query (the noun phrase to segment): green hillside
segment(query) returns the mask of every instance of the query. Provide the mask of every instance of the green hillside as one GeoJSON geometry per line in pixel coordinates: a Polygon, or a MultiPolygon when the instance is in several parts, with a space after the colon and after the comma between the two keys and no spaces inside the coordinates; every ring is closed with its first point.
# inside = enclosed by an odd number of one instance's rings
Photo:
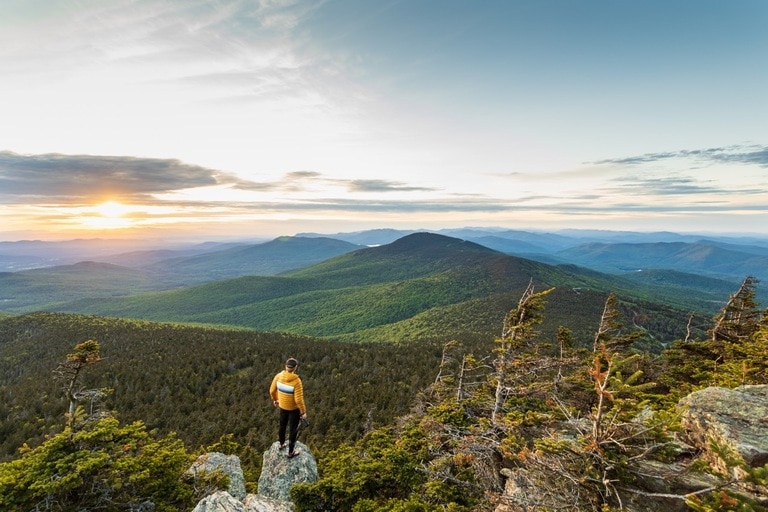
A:
{"type": "Polygon", "coordinates": [[[166,432],[177,432],[191,449],[217,441],[223,435],[233,433],[239,443],[254,448],[259,454],[276,439],[276,417],[267,393],[272,378],[287,357],[298,357],[312,426],[301,438],[310,443],[336,442],[357,437],[366,423],[383,424],[407,412],[410,398],[434,379],[442,347],[436,344],[343,344],[295,335],[209,328],[66,314],[37,313],[13,317],[0,317],[0,460],[9,459],[22,444],[38,445],[46,434],[61,430],[66,407],[64,395],[51,373],[76,344],[90,339],[100,342],[103,361],[88,370],[82,383],[86,388],[109,387],[115,391],[105,400],[107,408],[116,410],[121,421],[143,420],[148,426],[166,432]]]}
{"type": "Polygon", "coordinates": [[[622,274],[623,278],[636,283],[648,286],[653,286],[671,293],[678,291],[694,292],[703,297],[705,296],[719,303],[736,290],[734,281],[728,281],[700,275],[672,270],[650,269],[641,271],[629,272],[622,274]]]}
{"type": "Polygon", "coordinates": [[[707,295],[697,304],[685,293],[670,294],[657,289],[573,266],[552,266],[500,253],[477,244],[435,234],[417,233],[380,247],[362,249],[332,258],[312,266],[269,277],[246,277],[177,290],[116,298],[76,301],[50,309],[66,312],[153,320],[241,327],[263,331],[275,331],[353,341],[399,342],[414,339],[445,339],[447,325],[455,326],[450,335],[469,338],[485,338],[495,335],[510,305],[532,279],[537,289],[558,288],[546,307],[554,314],[545,314],[548,321],[542,328],[547,333],[555,333],[559,322],[577,334],[577,342],[587,344],[606,295],[610,292],[620,294],[625,308],[648,332],[652,343],[663,344],[683,335],[685,331],[680,319],[686,317],[670,306],[714,308],[707,295]]]}
{"type": "Polygon", "coordinates": [[[209,282],[248,275],[273,275],[289,270],[308,266],[333,257],[359,249],[359,245],[323,237],[312,238],[292,237],[285,236],[260,244],[250,244],[197,255],[167,259],[149,266],[146,269],[159,274],[173,276],[179,282],[183,282],[188,285],[209,282]]]}
{"type": "Polygon", "coordinates": [[[613,244],[599,243],[585,244],[559,252],[557,256],[567,261],[586,266],[605,272],[622,272],[653,269],[666,269],[694,273],[739,282],[748,274],[762,279],[767,277],[768,257],[721,247],[708,243],[658,242],[656,243],[617,243],[613,244]]]}
{"type": "Polygon", "coordinates": [[[119,266],[113,263],[86,261],[80,263],[13,272],[0,272],[0,310],[21,313],[55,309],[62,303],[85,299],[95,302],[114,297],[130,296],[142,293],[175,289],[196,284],[209,283],[228,278],[250,275],[271,275],[290,269],[300,268],[360,248],[354,244],[326,238],[309,238],[281,237],[261,244],[237,245],[226,244],[224,249],[206,251],[202,254],[167,259],[161,262],[130,268],[126,266],[133,262],[157,258],[169,252],[133,253],[107,258],[122,262],[119,266]]]}
{"type": "Polygon", "coordinates": [[[53,307],[57,304],[83,297],[107,297],[122,296],[155,290],[161,286],[158,277],[141,270],[128,268],[106,263],[83,262],[72,265],[44,268],[15,272],[0,272],[0,309],[17,312],[31,311],[53,307]]]}

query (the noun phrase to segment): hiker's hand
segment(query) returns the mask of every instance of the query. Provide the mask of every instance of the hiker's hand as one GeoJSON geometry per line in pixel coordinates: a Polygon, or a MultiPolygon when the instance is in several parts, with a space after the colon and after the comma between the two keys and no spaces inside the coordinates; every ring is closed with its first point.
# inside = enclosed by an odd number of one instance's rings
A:
{"type": "Polygon", "coordinates": [[[278,400],[274,400],[273,403],[274,406],[277,407],[279,403],[279,401],[278,400]]]}
{"type": "Polygon", "coordinates": [[[307,418],[307,414],[305,413],[300,416],[300,417],[302,420],[306,420],[307,418]]]}

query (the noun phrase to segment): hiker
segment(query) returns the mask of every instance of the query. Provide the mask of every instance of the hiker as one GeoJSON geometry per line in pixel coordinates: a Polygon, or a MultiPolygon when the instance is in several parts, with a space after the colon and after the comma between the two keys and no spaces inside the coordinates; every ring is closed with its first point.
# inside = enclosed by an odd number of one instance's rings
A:
{"type": "Polygon", "coordinates": [[[286,428],[289,427],[288,453],[287,457],[292,458],[300,453],[295,447],[298,434],[298,428],[301,420],[307,420],[306,407],[304,402],[302,381],[296,373],[298,362],[295,358],[289,358],[285,364],[285,369],[274,377],[269,390],[274,406],[279,408],[280,412],[279,429],[279,450],[285,449],[286,433],[286,428]]]}

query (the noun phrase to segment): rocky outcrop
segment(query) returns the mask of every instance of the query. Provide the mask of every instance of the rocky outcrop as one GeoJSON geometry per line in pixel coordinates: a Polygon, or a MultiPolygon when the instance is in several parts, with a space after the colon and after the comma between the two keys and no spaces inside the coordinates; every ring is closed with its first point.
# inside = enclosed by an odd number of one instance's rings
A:
{"type": "Polygon", "coordinates": [[[210,453],[200,457],[189,471],[192,475],[219,470],[224,472],[230,479],[229,491],[219,491],[204,498],[198,503],[193,512],[291,512],[293,508],[289,492],[292,485],[303,482],[310,483],[318,480],[317,462],[314,456],[306,445],[297,441],[296,448],[302,453],[291,459],[286,458],[286,449],[280,450],[278,444],[274,443],[264,454],[261,474],[258,484],[258,495],[246,494],[243,475],[238,458],[217,453],[210,453]]]}
{"type": "Polygon", "coordinates": [[[286,449],[280,450],[278,443],[274,443],[263,455],[262,471],[258,483],[258,495],[282,501],[290,501],[290,487],[297,483],[309,483],[317,481],[319,477],[316,460],[308,447],[298,441],[295,448],[302,453],[291,459],[286,458],[286,449]]]}
{"type": "Polygon", "coordinates": [[[721,471],[726,470],[725,463],[712,448],[713,442],[741,456],[749,467],[761,467],[768,463],[768,385],[759,386],[743,386],[733,389],[710,387],[691,394],[680,401],[681,415],[681,424],[689,442],[703,453],[706,460],[721,471]]]}
{"type": "MultiPolygon", "coordinates": [[[[683,512],[689,510],[685,502],[686,495],[705,494],[718,489],[724,489],[764,506],[768,506],[768,488],[745,480],[746,471],[731,468],[731,475],[721,477],[728,468],[726,463],[713,448],[713,442],[742,457],[747,465],[754,468],[768,464],[768,386],[743,386],[735,389],[712,387],[693,393],[678,403],[683,431],[682,438],[669,443],[664,461],[641,457],[634,461],[630,470],[633,477],[614,489],[622,495],[622,506],[626,511],[645,512],[662,510],[666,512],[683,512]],[[715,472],[692,470],[693,462],[699,459],[706,461],[715,472]]],[[[559,454],[536,451],[527,455],[524,463],[500,470],[505,482],[504,491],[499,497],[495,512],[527,512],[542,507],[553,509],[566,509],[579,489],[576,479],[557,478],[558,468],[563,468],[564,461],[559,454]]],[[[576,432],[558,439],[563,443],[572,442],[571,453],[578,453],[581,447],[575,442],[576,432]]],[[[569,425],[562,425],[565,433],[569,425]]]]}
{"type": "Polygon", "coordinates": [[[198,503],[193,512],[246,512],[243,503],[233,497],[226,491],[219,491],[204,498],[198,503]]]}
{"type": "Polygon", "coordinates": [[[212,452],[200,456],[187,471],[187,475],[191,476],[196,479],[205,474],[209,474],[218,471],[222,472],[227,476],[229,481],[228,494],[238,500],[242,500],[246,497],[246,493],[244,477],[240,464],[240,460],[237,456],[233,455],[228,456],[219,452],[212,452]]]}
{"type": "Polygon", "coordinates": [[[199,502],[193,512],[292,512],[292,508],[290,504],[252,494],[248,494],[242,502],[238,500],[225,491],[220,491],[208,496],[199,502]]]}
{"type": "Polygon", "coordinates": [[[272,499],[267,497],[252,494],[248,494],[243,502],[245,508],[245,512],[292,512],[293,508],[291,503],[272,499]]]}

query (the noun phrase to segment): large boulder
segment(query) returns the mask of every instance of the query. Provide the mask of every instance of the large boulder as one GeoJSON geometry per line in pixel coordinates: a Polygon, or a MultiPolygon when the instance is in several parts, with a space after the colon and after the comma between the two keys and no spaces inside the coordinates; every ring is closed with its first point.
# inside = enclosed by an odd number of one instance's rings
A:
{"type": "Polygon", "coordinates": [[[246,512],[244,504],[225,491],[219,491],[202,499],[193,510],[193,512],[246,512]]]}
{"type": "Polygon", "coordinates": [[[243,502],[245,508],[245,512],[292,512],[293,508],[291,503],[253,494],[248,494],[243,502]]]}
{"type": "Polygon", "coordinates": [[[768,463],[768,393],[768,384],[756,386],[743,386],[733,389],[710,387],[691,394],[680,401],[681,423],[689,442],[704,453],[707,461],[722,470],[726,469],[724,461],[712,449],[712,441],[741,456],[746,464],[752,467],[761,467],[768,463]]]}
{"type": "Polygon", "coordinates": [[[285,502],[290,502],[290,488],[297,483],[310,483],[315,482],[319,479],[316,460],[307,446],[300,442],[296,442],[296,447],[301,453],[293,458],[289,459],[285,448],[280,450],[277,441],[264,453],[261,473],[258,483],[258,495],[285,502]]]}
{"type": "Polygon", "coordinates": [[[238,500],[243,500],[246,496],[245,481],[239,458],[235,455],[228,455],[218,452],[210,452],[199,457],[186,472],[194,478],[198,478],[203,474],[208,474],[219,471],[225,474],[229,480],[228,494],[238,500]]]}
{"type": "Polygon", "coordinates": [[[252,494],[248,494],[242,502],[233,497],[227,491],[219,491],[204,498],[198,503],[193,512],[292,512],[292,507],[287,503],[252,494]]]}
{"type": "Polygon", "coordinates": [[[274,443],[263,455],[263,465],[258,484],[258,495],[245,493],[244,481],[239,460],[236,456],[228,456],[215,452],[201,456],[187,472],[194,476],[199,476],[202,472],[223,471],[230,479],[230,491],[219,491],[204,498],[198,503],[193,512],[290,512],[294,509],[290,499],[289,490],[293,484],[303,482],[315,482],[319,479],[316,460],[308,447],[298,441],[295,448],[302,453],[288,460],[286,449],[280,450],[278,443],[274,443]]]}

